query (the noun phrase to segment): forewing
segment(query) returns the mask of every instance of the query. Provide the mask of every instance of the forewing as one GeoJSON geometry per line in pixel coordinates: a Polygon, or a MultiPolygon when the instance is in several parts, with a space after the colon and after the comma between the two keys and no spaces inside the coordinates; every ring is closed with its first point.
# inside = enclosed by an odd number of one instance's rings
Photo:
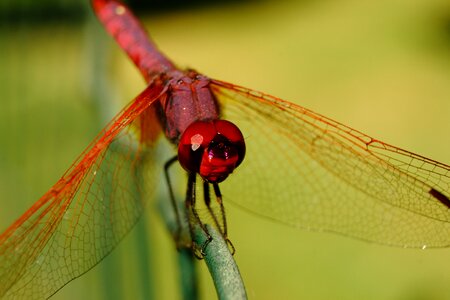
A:
{"type": "Polygon", "coordinates": [[[151,130],[152,107],[150,105],[163,94],[165,87],[152,85],[142,93],[109,124],[58,182],[21,217],[0,236],[0,298],[40,299],[49,297],[70,281],[92,268],[108,254],[135,224],[142,212],[146,199],[151,198],[157,179],[152,152],[152,142],[149,138],[150,134],[142,134],[141,129],[151,130]]]}
{"type": "Polygon", "coordinates": [[[241,129],[246,139],[247,153],[243,164],[221,185],[225,201],[231,201],[253,212],[293,226],[312,230],[329,231],[384,244],[406,247],[450,247],[450,166],[443,164],[381,142],[353,129],[299,106],[265,94],[220,81],[213,81],[211,86],[221,105],[222,117],[236,123],[241,129]]]}

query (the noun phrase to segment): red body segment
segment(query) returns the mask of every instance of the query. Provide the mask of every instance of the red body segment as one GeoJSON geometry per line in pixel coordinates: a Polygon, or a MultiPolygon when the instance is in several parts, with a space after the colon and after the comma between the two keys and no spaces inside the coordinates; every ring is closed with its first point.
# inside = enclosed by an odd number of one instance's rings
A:
{"type": "Polygon", "coordinates": [[[126,6],[119,1],[101,0],[93,0],[92,6],[99,20],[103,23],[105,28],[116,40],[119,45],[128,55],[141,72],[147,82],[151,81],[155,75],[157,76],[161,74],[175,69],[174,64],[163,54],[158,50],[156,46],[149,38],[149,36],[138,20],[134,16],[126,6]]]}
{"type": "Polygon", "coordinates": [[[209,121],[218,119],[220,115],[219,106],[210,88],[210,79],[195,72],[191,71],[185,72],[175,71],[167,74],[169,78],[167,82],[168,88],[168,92],[166,96],[161,99],[161,112],[160,116],[162,125],[164,129],[167,138],[176,144],[179,140],[181,135],[190,124],[197,121],[209,121]]]}
{"type": "Polygon", "coordinates": [[[214,120],[219,118],[219,107],[209,87],[210,79],[193,71],[179,71],[175,66],[166,56],[159,51],[139,22],[125,5],[118,1],[110,0],[93,0],[92,5],[96,14],[107,30],[135,64],[148,83],[154,81],[156,77],[160,79],[159,83],[168,86],[168,93],[160,98],[159,116],[161,124],[168,139],[176,143],[188,125],[196,121],[214,120]]]}

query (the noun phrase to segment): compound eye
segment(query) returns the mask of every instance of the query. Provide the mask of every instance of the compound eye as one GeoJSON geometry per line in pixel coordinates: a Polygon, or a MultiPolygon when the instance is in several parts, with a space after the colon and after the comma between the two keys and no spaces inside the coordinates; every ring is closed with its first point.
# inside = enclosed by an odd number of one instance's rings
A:
{"type": "Polygon", "coordinates": [[[178,159],[183,168],[189,172],[196,172],[204,179],[209,182],[217,183],[223,181],[242,161],[245,155],[245,145],[243,136],[238,127],[229,121],[221,120],[216,120],[212,121],[196,121],[189,126],[182,135],[178,147],[178,159]]]}

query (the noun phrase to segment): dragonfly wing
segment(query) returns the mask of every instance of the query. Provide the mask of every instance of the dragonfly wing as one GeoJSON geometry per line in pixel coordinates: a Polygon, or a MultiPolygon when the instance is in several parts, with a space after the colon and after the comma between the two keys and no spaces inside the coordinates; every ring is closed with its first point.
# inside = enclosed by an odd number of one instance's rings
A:
{"type": "Polygon", "coordinates": [[[153,165],[151,141],[148,132],[144,134],[141,129],[150,130],[152,105],[165,91],[165,86],[151,85],[117,116],[93,142],[58,182],[23,215],[0,236],[0,297],[10,298],[33,299],[48,298],[70,281],[91,269],[108,254],[136,223],[143,210],[145,199],[151,197],[157,180],[156,169],[153,165]]]}
{"type": "Polygon", "coordinates": [[[450,247],[450,166],[426,158],[381,142],[344,125],[299,106],[265,94],[220,81],[213,81],[211,86],[222,107],[222,117],[236,123],[246,137],[247,153],[242,166],[222,186],[224,198],[260,215],[297,227],[313,230],[333,232],[383,244],[407,247],[450,247]]]}

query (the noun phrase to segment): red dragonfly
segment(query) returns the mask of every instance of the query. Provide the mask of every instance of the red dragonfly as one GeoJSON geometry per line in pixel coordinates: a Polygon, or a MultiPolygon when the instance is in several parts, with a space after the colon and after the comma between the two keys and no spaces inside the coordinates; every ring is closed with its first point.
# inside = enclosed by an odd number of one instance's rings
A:
{"type": "Polygon", "coordinates": [[[382,142],[312,111],[272,96],[229,83],[209,78],[192,70],[180,70],[156,48],[138,21],[125,5],[115,0],[92,0],[93,9],[101,22],[139,69],[148,84],[147,88],[117,115],[87,148],[58,182],[0,236],[0,296],[31,299],[50,297],[70,281],[88,271],[108,255],[131,229],[141,215],[147,201],[154,196],[159,182],[170,166],[178,161],[188,174],[186,200],[191,217],[189,224],[203,226],[203,222],[195,211],[195,187],[197,177],[201,177],[205,200],[209,207],[211,186],[220,210],[212,213],[214,221],[226,240],[227,235],[222,196],[255,213],[295,227],[333,232],[383,244],[405,247],[450,247],[450,166],[382,142]],[[156,154],[158,145],[166,139],[177,147],[171,160],[161,161],[156,154]],[[236,175],[228,176],[240,165],[236,175]]]}

